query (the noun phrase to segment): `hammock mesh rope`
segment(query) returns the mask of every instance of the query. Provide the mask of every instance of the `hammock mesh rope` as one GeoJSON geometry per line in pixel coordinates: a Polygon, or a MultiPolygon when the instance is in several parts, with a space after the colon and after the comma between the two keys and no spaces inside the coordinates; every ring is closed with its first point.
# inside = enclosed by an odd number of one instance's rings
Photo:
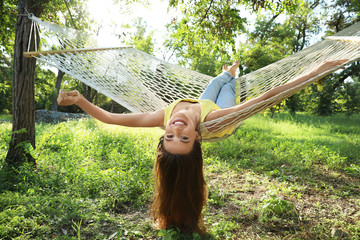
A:
{"type": "MultiPolygon", "coordinates": [[[[48,53],[40,52],[32,56],[70,75],[112,99],[133,112],[148,112],[163,108],[175,100],[185,98],[197,99],[213,77],[192,71],[164,61],[133,48],[127,46],[105,49],[99,49],[96,37],[51,23],[45,22],[32,16],[32,21],[38,26],[33,29],[39,29],[41,44],[41,51],[60,50],[48,53]]],[[[348,62],[311,79],[304,83],[257,104],[253,106],[217,119],[200,124],[200,129],[207,134],[202,136],[204,141],[212,141],[221,140],[215,136],[226,128],[236,129],[243,120],[280,102],[319,79],[360,58],[360,23],[356,23],[335,35],[286,58],[236,79],[237,104],[241,104],[245,101],[261,95],[272,88],[282,85],[311,70],[327,60],[349,59],[348,62]],[[204,129],[212,129],[212,132],[204,131],[204,129]]]]}

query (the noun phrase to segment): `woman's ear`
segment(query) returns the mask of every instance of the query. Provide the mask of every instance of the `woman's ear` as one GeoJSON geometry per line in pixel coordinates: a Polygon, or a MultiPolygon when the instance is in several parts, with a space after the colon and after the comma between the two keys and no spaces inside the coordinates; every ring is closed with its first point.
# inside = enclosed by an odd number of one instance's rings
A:
{"type": "Polygon", "coordinates": [[[199,140],[201,139],[200,135],[198,131],[194,131],[196,132],[196,140],[200,141],[199,140]]]}

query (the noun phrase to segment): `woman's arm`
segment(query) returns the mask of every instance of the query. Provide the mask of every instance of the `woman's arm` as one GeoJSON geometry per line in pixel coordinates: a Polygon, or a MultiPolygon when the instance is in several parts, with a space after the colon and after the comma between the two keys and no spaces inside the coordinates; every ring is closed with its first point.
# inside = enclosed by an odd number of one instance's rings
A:
{"type": "Polygon", "coordinates": [[[214,119],[219,118],[237,111],[240,111],[272,97],[280,93],[297,86],[318,75],[332,69],[337,66],[344,64],[348,60],[338,60],[336,61],[327,61],[323,63],[317,68],[305,75],[300,76],[296,79],[283,85],[276,87],[253,99],[247,101],[243,104],[228,108],[224,109],[216,110],[209,113],[205,120],[205,121],[209,121],[214,119]]]}
{"type": "Polygon", "coordinates": [[[149,113],[123,114],[111,113],[96,106],[88,101],[77,91],[72,91],[68,92],[61,90],[57,99],[58,104],[61,106],[67,106],[75,104],[90,115],[98,120],[108,124],[113,124],[131,127],[158,127],[163,126],[164,110],[162,109],[149,113]]]}

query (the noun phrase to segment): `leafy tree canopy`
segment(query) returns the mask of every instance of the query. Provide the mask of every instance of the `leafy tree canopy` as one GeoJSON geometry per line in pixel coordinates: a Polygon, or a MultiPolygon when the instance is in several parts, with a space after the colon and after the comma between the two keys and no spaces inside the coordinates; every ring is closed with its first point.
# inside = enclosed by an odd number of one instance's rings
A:
{"type": "Polygon", "coordinates": [[[180,9],[182,13],[181,19],[176,19],[166,27],[171,33],[170,38],[165,42],[166,47],[174,52],[178,62],[182,65],[189,67],[194,70],[211,75],[215,75],[220,71],[221,63],[229,62],[237,53],[236,42],[239,35],[246,32],[246,27],[249,21],[246,16],[242,12],[247,8],[261,15],[261,10],[265,9],[277,15],[285,11],[291,13],[295,13],[297,8],[303,5],[302,0],[286,1],[279,1],[275,2],[271,1],[217,1],[213,0],[197,1],[180,1],[174,0],[170,2],[170,7],[176,7],[180,9]]]}

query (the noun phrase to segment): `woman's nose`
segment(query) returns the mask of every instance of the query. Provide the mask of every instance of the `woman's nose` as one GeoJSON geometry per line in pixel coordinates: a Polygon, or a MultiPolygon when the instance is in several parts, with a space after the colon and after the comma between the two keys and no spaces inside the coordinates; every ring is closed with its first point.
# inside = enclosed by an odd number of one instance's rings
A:
{"type": "Polygon", "coordinates": [[[177,126],[173,128],[174,134],[177,136],[181,134],[182,132],[182,128],[178,126],[177,126]]]}
{"type": "Polygon", "coordinates": [[[180,130],[184,128],[184,126],[182,125],[174,125],[176,124],[172,125],[172,127],[175,131],[175,129],[180,129],[180,130]]]}
{"type": "Polygon", "coordinates": [[[175,127],[174,130],[175,134],[177,134],[181,132],[181,128],[177,127],[175,127]]]}

